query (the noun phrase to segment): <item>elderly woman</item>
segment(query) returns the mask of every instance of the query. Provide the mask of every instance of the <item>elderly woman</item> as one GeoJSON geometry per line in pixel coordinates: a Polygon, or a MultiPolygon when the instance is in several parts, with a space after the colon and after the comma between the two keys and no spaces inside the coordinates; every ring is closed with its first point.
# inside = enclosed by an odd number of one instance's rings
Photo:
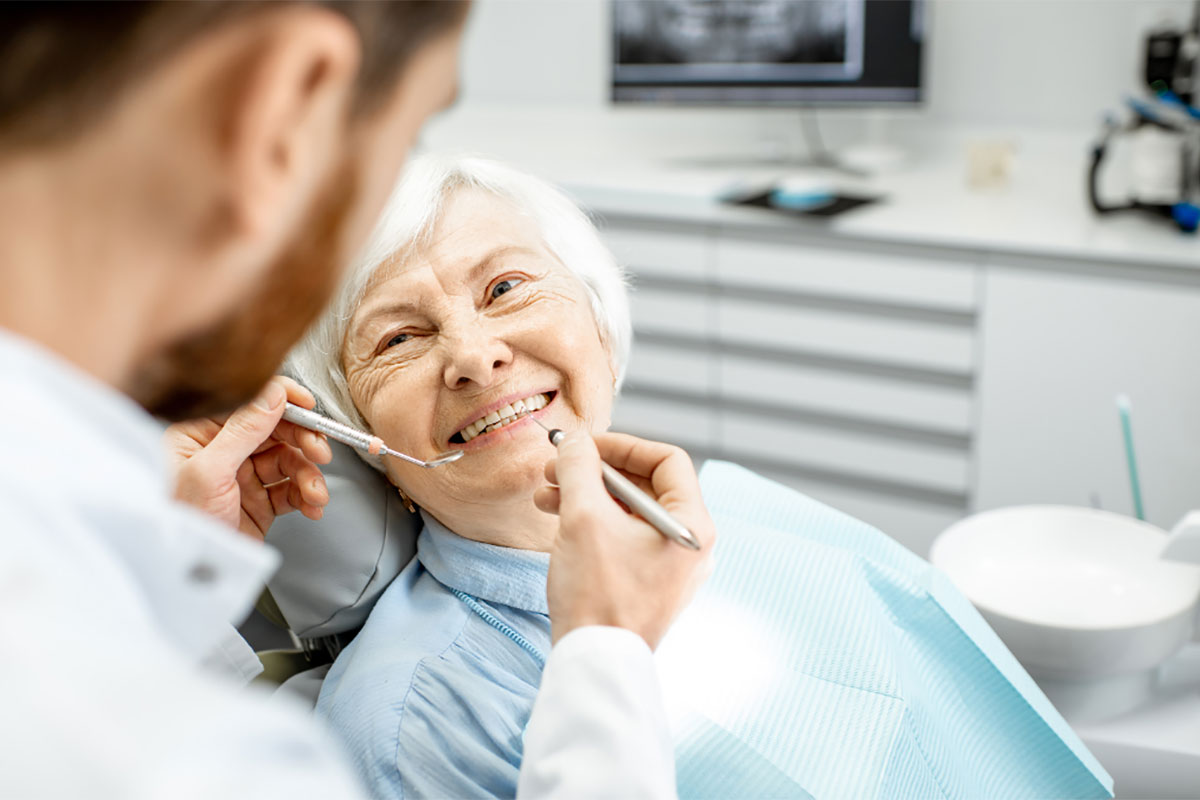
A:
{"type": "MultiPolygon", "coordinates": [[[[425,471],[394,460],[376,465],[424,520],[416,557],[382,595],[356,639],[339,655],[322,689],[317,709],[339,731],[365,779],[381,797],[513,796],[521,763],[522,739],[552,640],[545,591],[557,496],[543,467],[554,452],[533,417],[550,427],[593,432],[608,451],[636,458],[640,440],[605,433],[629,353],[631,333],[624,277],[586,218],[564,196],[540,181],[486,160],[427,157],[412,164],[364,255],[332,308],[290,358],[289,369],[314,392],[324,412],[372,432],[403,452],[426,456],[457,447],[467,455],[448,467],[425,471]]],[[[708,498],[722,533],[721,566],[676,638],[695,646],[665,647],[664,688],[677,705],[692,703],[689,726],[677,727],[679,786],[684,795],[953,795],[1106,794],[1048,718],[1032,713],[1020,670],[990,633],[971,635],[937,620],[974,613],[932,604],[920,562],[874,530],[736,468],[721,466],[708,498]],[[988,759],[973,759],[972,747],[990,752],[988,759]],[[931,684],[962,691],[928,693],[931,684]]]]}
{"type": "Polygon", "coordinates": [[[363,630],[333,668],[318,706],[345,735],[369,782],[383,795],[469,796],[514,794],[522,733],[551,641],[544,589],[550,549],[558,528],[557,518],[538,509],[533,498],[555,503],[542,470],[554,451],[530,416],[564,430],[606,431],[630,347],[630,321],[623,276],[588,221],[567,199],[541,182],[485,160],[425,158],[412,164],[359,264],[328,314],[291,356],[289,370],[312,390],[322,408],[337,419],[373,431],[399,451],[421,456],[459,447],[467,455],[449,467],[425,471],[394,460],[376,464],[425,520],[416,559],[379,600],[363,630]],[[454,771],[447,766],[466,761],[474,768],[454,771]]]}

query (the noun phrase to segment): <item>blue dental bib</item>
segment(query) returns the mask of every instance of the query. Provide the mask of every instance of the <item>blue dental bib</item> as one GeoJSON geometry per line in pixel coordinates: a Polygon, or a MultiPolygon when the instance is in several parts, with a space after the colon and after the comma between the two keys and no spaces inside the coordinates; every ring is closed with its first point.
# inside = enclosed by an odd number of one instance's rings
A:
{"type": "Polygon", "coordinates": [[[662,644],[657,657],[676,742],[678,789],[681,798],[777,797],[856,798],[1111,798],[1112,780],[974,608],[939,571],[874,528],[735,465],[710,460],[701,472],[701,488],[720,535],[716,551],[717,570],[662,644]],[[704,664],[704,686],[696,682],[694,665],[704,664]]]}

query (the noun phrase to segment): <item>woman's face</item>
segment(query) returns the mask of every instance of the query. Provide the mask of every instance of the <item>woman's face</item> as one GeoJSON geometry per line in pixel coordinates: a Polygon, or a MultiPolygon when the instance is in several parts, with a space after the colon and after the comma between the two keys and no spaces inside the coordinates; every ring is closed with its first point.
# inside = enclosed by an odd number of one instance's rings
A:
{"type": "Polygon", "coordinates": [[[475,513],[483,523],[503,504],[525,503],[533,511],[532,492],[544,482],[543,465],[554,454],[545,432],[530,419],[513,414],[523,406],[550,428],[604,430],[609,426],[615,380],[608,351],[601,340],[583,286],[545,246],[533,222],[516,211],[508,202],[478,189],[461,189],[449,198],[428,248],[402,263],[382,268],[350,321],[342,360],[353,401],[376,434],[393,448],[425,459],[450,448],[466,451],[458,461],[431,471],[389,459],[389,477],[420,505],[445,522],[475,513]]]}

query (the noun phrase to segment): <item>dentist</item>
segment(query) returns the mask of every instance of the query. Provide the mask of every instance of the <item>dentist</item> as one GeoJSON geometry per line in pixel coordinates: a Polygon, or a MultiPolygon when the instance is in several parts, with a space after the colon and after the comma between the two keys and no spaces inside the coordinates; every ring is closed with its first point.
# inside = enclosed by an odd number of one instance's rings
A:
{"type": "MultiPolygon", "coordinates": [[[[278,559],[260,540],[275,517],[295,510],[317,518],[328,497],[317,466],[330,458],[325,442],[280,420],[286,400],[312,405],[304,389],[270,375],[331,294],[342,269],[366,237],[423,122],[453,100],[465,4],[457,2],[211,2],[5,4],[0,7],[0,712],[0,797],[359,797],[362,792],[333,743],[308,714],[239,686],[259,668],[229,624],[245,614],[278,559]],[[154,418],[191,421],[167,461],[154,418]]],[[[664,797],[674,795],[673,762],[650,654],[705,570],[713,535],[686,455],[648,442],[644,463],[630,464],[695,527],[706,546],[699,556],[642,531],[602,490],[598,449],[589,438],[574,438],[558,451],[560,537],[552,556],[548,592],[555,641],[526,737],[521,796],[664,797]]]]}

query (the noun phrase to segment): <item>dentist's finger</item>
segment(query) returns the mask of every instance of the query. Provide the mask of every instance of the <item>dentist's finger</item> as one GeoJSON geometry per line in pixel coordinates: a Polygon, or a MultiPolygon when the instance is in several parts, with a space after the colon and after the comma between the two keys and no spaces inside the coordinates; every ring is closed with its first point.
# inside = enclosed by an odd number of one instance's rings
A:
{"type": "MultiPolygon", "coordinates": [[[[618,472],[637,486],[651,497],[655,497],[655,493],[652,485],[649,479],[638,474],[627,472],[617,468],[618,472]]],[[[544,474],[547,481],[553,485],[557,485],[557,470],[554,458],[546,463],[544,470],[544,474]]]]}
{"type": "MultiPolygon", "coordinates": [[[[255,454],[262,452],[281,442],[298,448],[312,461],[319,464],[328,464],[332,459],[332,451],[324,434],[318,433],[281,419],[271,434],[256,450],[255,454]]],[[[214,427],[213,432],[209,435],[208,440],[214,438],[220,427],[230,417],[226,416],[223,422],[219,417],[208,420],[214,427]]]]}
{"type": "MultiPolygon", "coordinates": [[[[325,435],[307,429],[290,422],[284,422],[280,427],[279,435],[288,438],[284,440],[300,448],[306,457],[318,464],[328,464],[332,459],[332,452],[325,435]]],[[[316,406],[315,396],[308,389],[291,378],[284,376],[277,376],[287,390],[289,402],[310,410],[316,406]]]]}
{"type": "Polygon", "coordinates": [[[305,502],[317,506],[324,506],[329,500],[327,486],[319,468],[304,456],[298,448],[282,443],[270,449],[251,457],[257,475],[265,486],[288,478],[297,483],[305,502]]]}
{"type": "Polygon", "coordinates": [[[604,433],[595,437],[598,452],[606,462],[628,474],[643,476],[650,483],[650,493],[665,508],[678,516],[700,539],[703,547],[711,544],[716,535],[704,506],[696,471],[687,452],[676,446],[642,439],[624,434],[604,433]]]}
{"type": "Polygon", "coordinates": [[[329,464],[332,460],[332,450],[325,436],[320,433],[293,426],[298,428],[295,438],[300,450],[307,459],[317,464],[329,464]]]}
{"type": "MultiPolygon", "coordinates": [[[[198,443],[210,446],[231,424],[238,425],[244,423],[255,405],[262,402],[265,394],[272,393],[269,406],[264,406],[264,410],[275,411],[274,402],[278,400],[277,387],[282,387],[287,401],[305,408],[315,407],[315,398],[305,387],[285,376],[274,376],[252,402],[227,415],[192,422],[198,443]]],[[[332,459],[332,452],[324,435],[309,430],[280,418],[266,436],[261,439],[251,454],[261,452],[281,442],[300,448],[309,459],[320,464],[329,463],[332,459]]],[[[256,436],[261,436],[261,431],[256,431],[256,436]]]]}
{"type": "Polygon", "coordinates": [[[554,486],[545,486],[536,490],[533,497],[534,504],[540,510],[546,513],[553,514],[558,514],[561,501],[561,495],[559,489],[554,486]]]}
{"type": "Polygon", "coordinates": [[[275,515],[282,516],[295,510],[299,511],[306,517],[313,520],[320,520],[323,515],[323,509],[305,502],[299,488],[294,482],[289,480],[271,485],[267,489],[275,515]]]}
{"type": "Polygon", "coordinates": [[[269,381],[254,400],[233,412],[221,427],[207,447],[195,457],[219,474],[234,474],[241,464],[253,454],[262,451],[281,420],[287,398],[287,390],[281,379],[277,377],[269,381]]]}
{"type": "Polygon", "coordinates": [[[241,509],[257,529],[259,538],[263,537],[275,518],[273,506],[268,492],[256,473],[253,465],[248,459],[239,468],[236,478],[241,496],[241,509]]]}
{"type": "Polygon", "coordinates": [[[599,453],[590,435],[576,431],[567,434],[558,447],[555,474],[562,498],[559,512],[566,514],[586,515],[589,510],[600,508],[612,502],[603,485],[599,453]]]}

